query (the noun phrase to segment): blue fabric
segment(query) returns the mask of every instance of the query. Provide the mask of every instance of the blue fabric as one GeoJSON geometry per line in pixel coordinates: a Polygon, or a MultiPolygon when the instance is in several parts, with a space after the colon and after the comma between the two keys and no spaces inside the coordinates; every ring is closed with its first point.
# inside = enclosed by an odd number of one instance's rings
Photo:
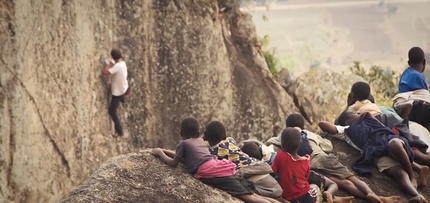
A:
{"type": "Polygon", "coordinates": [[[409,123],[408,119],[404,120],[401,118],[399,119],[394,116],[390,114],[381,114],[374,117],[381,122],[383,124],[391,129],[396,128],[398,131],[400,136],[401,136],[408,140],[409,145],[412,147],[417,147],[422,153],[426,153],[427,149],[428,149],[428,145],[421,140],[418,136],[411,134],[410,130],[409,129],[409,123]]]}
{"type": "MultiPolygon", "coordinates": [[[[271,166],[272,165],[275,158],[277,154],[276,152],[272,152],[271,155],[271,157],[267,163],[271,166]]],[[[276,182],[277,180],[279,184],[279,176],[278,174],[274,174],[273,176],[276,180],[276,182]]]]}
{"type": "Polygon", "coordinates": [[[410,147],[408,141],[404,137],[400,137],[396,135],[390,128],[386,127],[380,122],[376,119],[365,116],[361,116],[358,120],[352,123],[348,129],[346,129],[346,134],[350,139],[358,148],[362,149],[362,153],[360,157],[356,160],[352,167],[352,169],[362,176],[369,176],[372,174],[370,169],[367,167],[374,164],[374,158],[377,158],[385,156],[391,156],[388,150],[388,142],[394,138],[398,138],[404,141],[409,155],[410,160],[412,163],[414,153],[410,147]]]}
{"type": "Polygon", "coordinates": [[[313,151],[313,150],[311,146],[307,137],[307,133],[306,132],[302,130],[301,133],[301,143],[297,153],[300,156],[305,156],[306,154],[311,155],[313,151]]]}
{"type": "Polygon", "coordinates": [[[402,93],[416,90],[420,89],[424,89],[428,90],[426,80],[423,74],[409,67],[402,74],[399,83],[399,92],[397,93],[402,93]]]}

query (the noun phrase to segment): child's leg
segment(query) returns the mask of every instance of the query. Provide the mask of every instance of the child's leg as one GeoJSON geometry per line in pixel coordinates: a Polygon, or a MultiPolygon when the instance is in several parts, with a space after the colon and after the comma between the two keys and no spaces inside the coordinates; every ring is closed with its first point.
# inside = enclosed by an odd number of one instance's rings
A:
{"type": "Polygon", "coordinates": [[[256,196],[261,199],[263,199],[271,203],[280,203],[280,201],[274,199],[269,197],[266,197],[255,194],[255,196],[256,196]]]}
{"type": "MultiPolygon", "coordinates": [[[[272,202],[265,199],[260,196],[259,196],[255,194],[243,194],[241,195],[236,195],[236,197],[240,199],[246,203],[272,203],[272,202]]],[[[276,203],[279,203],[277,200],[276,203]]]]}
{"type": "MultiPolygon", "coordinates": [[[[235,175],[232,176],[215,178],[204,178],[198,179],[203,183],[208,185],[222,190],[225,191],[231,195],[236,197],[247,203],[273,203],[253,193],[253,191],[251,185],[244,179],[242,179],[235,175]]],[[[280,202],[275,202],[278,203],[280,202]]]]}
{"type": "Polygon", "coordinates": [[[419,195],[418,191],[416,189],[413,185],[408,175],[404,169],[402,167],[398,166],[394,166],[384,171],[385,172],[399,183],[407,193],[414,197],[419,195]]]}
{"type": "Polygon", "coordinates": [[[334,196],[334,199],[330,202],[331,201],[327,201],[327,203],[352,203],[354,199],[354,197],[352,196],[344,197],[334,196]]]}
{"type": "Polygon", "coordinates": [[[353,185],[365,195],[365,199],[366,199],[371,202],[379,203],[383,203],[382,199],[373,192],[366,183],[360,180],[355,176],[352,176],[348,178],[348,179],[353,185]]]}
{"type": "Polygon", "coordinates": [[[429,172],[429,167],[427,166],[420,165],[414,162],[412,163],[413,169],[413,170],[419,174],[418,177],[418,183],[417,187],[425,187],[427,183],[427,179],[429,172]]]}
{"type": "Polygon", "coordinates": [[[365,194],[359,189],[349,180],[343,179],[344,180],[331,176],[329,179],[335,182],[339,187],[340,188],[346,191],[352,195],[359,198],[364,199],[368,198],[367,197],[367,195],[365,194]]]}
{"type": "Polygon", "coordinates": [[[418,164],[430,166],[430,155],[422,153],[422,152],[417,149],[415,150],[414,151],[415,154],[414,161],[417,162],[418,164]]]}
{"type": "Polygon", "coordinates": [[[412,168],[412,165],[409,159],[408,153],[406,149],[405,148],[404,142],[400,139],[396,138],[389,140],[388,146],[388,150],[395,160],[397,160],[409,176],[410,179],[412,183],[417,182],[417,180],[412,168]]]}

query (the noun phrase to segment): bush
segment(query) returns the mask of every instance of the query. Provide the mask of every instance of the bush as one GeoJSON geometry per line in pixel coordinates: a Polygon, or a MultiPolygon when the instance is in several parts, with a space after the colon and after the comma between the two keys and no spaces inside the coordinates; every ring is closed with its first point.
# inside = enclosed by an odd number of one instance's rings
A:
{"type": "Polygon", "coordinates": [[[371,66],[369,70],[367,70],[362,66],[360,62],[354,60],[354,65],[350,69],[352,73],[361,77],[368,82],[372,89],[372,95],[374,96],[375,100],[379,105],[392,106],[392,100],[394,96],[398,93],[399,74],[389,68],[385,69],[379,66],[371,66]]]}
{"type": "Polygon", "coordinates": [[[273,49],[267,49],[267,47],[270,43],[270,39],[268,35],[265,35],[264,37],[260,39],[260,43],[263,49],[262,48],[263,55],[270,71],[275,78],[279,75],[278,74],[279,70],[278,71],[279,59],[275,56],[275,52],[276,50],[272,48],[273,49]]]}

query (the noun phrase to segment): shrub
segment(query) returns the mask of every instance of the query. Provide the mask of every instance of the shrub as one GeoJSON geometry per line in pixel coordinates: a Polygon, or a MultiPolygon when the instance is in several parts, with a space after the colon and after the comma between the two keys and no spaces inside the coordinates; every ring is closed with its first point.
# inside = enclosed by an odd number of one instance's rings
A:
{"type": "Polygon", "coordinates": [[[275,51],[277,51],[273,48],[271,49],[267,49],[267,48],[270,43],[270,39],[268,35],[266,35],[262,38],[260,38],[260,43],[263,49],[262,48],[263,55],[270,71],[275,78],[277,78],[279,70],[278,71],[279,60],[275,55],[275,51]]]}
{"type": "Polygon", "coordinates": [[[396,72],[388,68],[385,69],[379,66],[371,66],[369,70],[367,70],[362,66],[360,62],[354,60],[354,65],[350,69],[352,73],[361,77],[368,82],[372,89],[372,94],[379,105],[392,106],[392,101],[393,97],[397,94],[398,90],[399,74],[396,72]]]}

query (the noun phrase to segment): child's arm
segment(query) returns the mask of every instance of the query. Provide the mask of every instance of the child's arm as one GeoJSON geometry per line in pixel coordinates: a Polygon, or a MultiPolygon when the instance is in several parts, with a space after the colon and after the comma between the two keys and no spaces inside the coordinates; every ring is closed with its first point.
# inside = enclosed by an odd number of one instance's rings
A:
{"type": "Polygon", "coordinates": [[[406,104],[401,104],[395,107],[394,109],[398,111],[396,111],[403,119],[407,119],[408,118],[413,106],[413,105],[409,103],[404,103],[406,104]]]}
{"type": "Polygon", "coordinates": [[[173,158],[175,157],[175,152],[171,150],[162,149],[162,150],[168,157],[173,158]]]}
{"type": "Polygon", "coordinates": [[[333,135],[339,133],[337,129],[336,130],[336,126],[328,122],[324,121],[318,123],[319,128],[324,132],[326,132],[333,135]]]}
{"type": "Polygon", "coordinates": [[[175,167],[179,164],[180,160],[180,158],[176,156],[174,156],[174,158],[169,157],[163,150],[159,148],[155,148],[152,152],[152,153],[154,156],[158,156],[164,162],[170,166],[175,167]]]}
{"type": "Polygon", "coordinates": [[[361,115],[363,116],[376,119],[370,112],[366,112],[361,115]]]}

